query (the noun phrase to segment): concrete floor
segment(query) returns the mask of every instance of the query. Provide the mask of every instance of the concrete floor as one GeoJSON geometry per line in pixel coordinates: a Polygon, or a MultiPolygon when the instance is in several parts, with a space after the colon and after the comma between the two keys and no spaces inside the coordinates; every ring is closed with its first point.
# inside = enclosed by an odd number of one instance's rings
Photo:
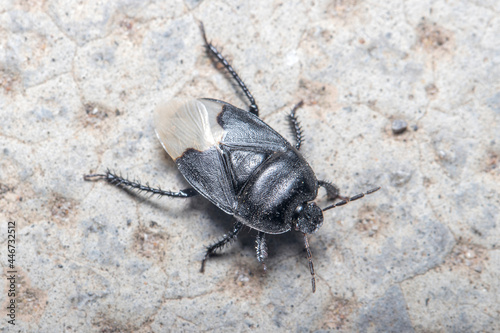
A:
{"type": "MultiPolygon", "coordinates": [[[[431,332],[492,332],[500,330],[500,193],[500,1],[258,1],[121,1],[4,1],[0,8],[0,254],[4,274],[8,269],[7,222],[16,221],[16,327],[10,324],[3,310],[0,331],[39,332],[288,331],[431,332]],[[381,191],[346,206],[325,212],[325,225],[309,238],[317,275],[317,292],[312,295],[308,265],[300,235],[294,232],[270,237],[266,275],[254,257],[254,231],[246,228],[236,242],[207,263],[205,274],[198,273],[204,248],[228,230],[234,221],[202,198],[185,199],[151,198],[129,194],[103,182],[83,182],[84,174],[112,169],[169,190],[188,187],[154,135],[152,113],[157,102],[177,96],[213,97],[244,108],[247,103],[205,54],[197,21],[203,21],[210,39],[220,47],[255,95],[264,120],[291,140],[286,114],[301,99],[306,103],[298,112],[306,138],[302,150],[319,178],[334,181],[347,196],[381,185],[381,191]],[[408,123],[407,131],[395,135],[391,128],[396,119],[408,123]]],[[[4,310],[8,304],[8,281],[4,279],[0,300],[4,310]]],[[[316,200],[322,208],[328,204],[323,189],[316,200]]]]}

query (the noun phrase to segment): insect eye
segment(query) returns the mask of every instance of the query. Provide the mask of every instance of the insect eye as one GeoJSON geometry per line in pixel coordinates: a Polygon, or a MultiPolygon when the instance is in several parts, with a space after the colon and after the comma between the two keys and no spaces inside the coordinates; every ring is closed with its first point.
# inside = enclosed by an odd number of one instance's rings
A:
{"type": "Polygon", "coordinates": [[[299,205],[299,207],[298,205],[295,211],[295,214],[300,215],[302,212],[304,208],[304,206],[303,205],[299,205]]]}

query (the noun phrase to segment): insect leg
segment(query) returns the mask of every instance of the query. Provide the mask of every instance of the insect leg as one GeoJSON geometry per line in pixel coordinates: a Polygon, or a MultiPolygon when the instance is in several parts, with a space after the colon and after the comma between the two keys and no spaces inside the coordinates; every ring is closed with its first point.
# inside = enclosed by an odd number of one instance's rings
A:
{"type": "Polygon", "coordinates": [[[236,72],[224,57],[208,40],[206,36],[205,30],[202,22],[200,22],[200,27],[207,51],[209,55],[215,57],[222,64],[237,83],[249,101],[250,102],[249,111],[258,117],[259,114],[259,110],[254,98],[245,84],[241,79],[236,72]]]}
{"type": "Polygon", "coordinates": [[[237,222],[234,226],[232,231],[230,231],[227,233],[223,235],[222,239],[215,243],[207,247],[204,259],[202,260],[200,272],[204,273],[204,269],[206,260],[218,250],[223,247],[234,239],[235,239],[237,235],[240,231],[243,225],[241,222],[237,222]]]}
{"type": "Polygon", "coordinates": [[[319,186],[324,188],[327,192],[327,196],[329,200],[334,200],[338,198],[342,200],[345,200],[349,198],[341,196],[340,197],[339,189],[337,186],[329,182],[320,180],[319,179],[318,184],[319,186]]]}
{"type": "Polygon", "coordinates": [[[154,188],[149,186],[149,184],[143,185],[136,181],[131,181],[127,179],[117,175],[113,173],[108,169],[105,174],[96,174],[84,175],[84,180],[89,181],[100,180],[104,180],[111,184],[124,189],[131,189],[136,190],[139,192],[147,192],[153,195],[174,197],[185,198],[194,196],[198,194],[195,190],[191,188],[175,192],[170,191],[159,188],[154,188]]]}
{"type": "Polygon", "coordinates": [[[303,139],[303,136],[302,129],[295,114],[296,110],[303,105],[303,101],[301,101],[295,105],[292,109],[289,116],[290,126],[291,124],[292,131],[296,139],[296,144],[295,146],[297,150],[299,150],[303,139]]]}
{"type": "Polygon", "coordinates": [[[262,263],[263,267],[263,270],[266,272],[267,268],[265,264],[265,260],[268,257],[267,244],[265,240],[265,233],[261,232],[258,232],[256,239],[256,250],[257,260],[262,263]]]}

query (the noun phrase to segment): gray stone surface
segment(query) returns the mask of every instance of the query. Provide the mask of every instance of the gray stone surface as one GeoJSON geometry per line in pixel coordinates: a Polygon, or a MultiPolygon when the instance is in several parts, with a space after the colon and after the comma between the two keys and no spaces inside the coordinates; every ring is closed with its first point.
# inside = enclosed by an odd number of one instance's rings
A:
{"type": "MultiPolygon", "coordinates": [[[[78,332],[246,331],[479,332],[500,331],[500,209],[500,1],[323,1],[307,2],[233,1],[84,1],[2,1],[0,8],[0,265],[7,271],[7,221],[17,222],[18,316],[13,328],[2,311],[1,331],[78,332]],[[174,163],[163,151],[153,132],[152,113],[158,101],[176,96],[214,97],[245,108],[246,102],[204,54],[198,20],[204,21],[209,38],[221,47],[257,98],[263,119],[291,140],[286,115],[291,106],[303,98],[305,105],[298,113],[307,139],[301,148],[319,178],[334,181],[345,195],[355,194],[377,185],[383,188],[369,197],[326,213],[324,226],[309,239],[317,273],[317,293],[311,294],[310,277],[300,235],[289,234],[270,237],[268,271],[265,275],[254,256],[254,233],[246,230],[234,245],[207,263],[205,275],[198,273],[204,247],[229,229],[232,221],[201,197],[188,200],[134,196],[101,182],[83,182],[82,175],[110,168],[166,189],[180,189],[186,186],[174,163]],[[395,119],[405,119],[409,129],[394,136],[391,126],[395,119]]],[[[9,300],[5,281],[0,294],[3,310],[9,300]]],[[[322,189],[317,201],[322,207],[328,203],[322,189]]]]}

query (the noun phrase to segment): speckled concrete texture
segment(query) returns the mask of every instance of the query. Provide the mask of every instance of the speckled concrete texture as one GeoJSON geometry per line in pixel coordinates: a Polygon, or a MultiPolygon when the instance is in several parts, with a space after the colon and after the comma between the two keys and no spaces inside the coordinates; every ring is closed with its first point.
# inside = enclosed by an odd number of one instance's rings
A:
{"type": "MultiPolygon", "coordinates": [[[[214,1],[17,1],[11,0],[0,4],[0,264],[7,273],[7,221],[16,221],[17,310],[15,327],[7,322],[8,282],[5,278],[0,293],[1,331],[38,332],[290,331],[429,332],[500,332],[500,1],[441,1],[214,1]],[[262,118],[291,141],[286,115],[295,102],[305,100],[298,114],[306,138],[301,149],[320,179],[334,181],[347,196],[381,185],[380,191],[352,204],[326,212],[323,228],[309,238],[317,275],[317,292],[312,295],[308,265],[300,235],[294,232],[269,237],[269,254],[267,274],[254,257],[254,232],[246,228],[235,243],[207,262],[205,274],[199,272],[204,247],[230,229],[233,220],[204,199],[149,198],[120,190],[103,182],[85,182],[82,175],[109,169],[169,190],[188,187],[154,135],[152,113],[157,102],[177,96],[213,97],[244,108],[247,102],[205,54],[198,23],[203,20],[209,38],[222,50],[256,97],[262,118]]],[[[323,208],[328,202],[322,189],[316,202],[323,208]]]]}

